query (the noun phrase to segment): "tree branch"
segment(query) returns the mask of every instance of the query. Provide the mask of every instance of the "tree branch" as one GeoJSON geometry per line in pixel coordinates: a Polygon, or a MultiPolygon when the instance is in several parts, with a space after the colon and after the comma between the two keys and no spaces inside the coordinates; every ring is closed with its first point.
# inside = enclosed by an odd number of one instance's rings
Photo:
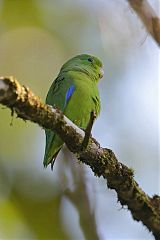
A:
{"type": "MultiPolygon", "coordinates": [[[[76,208],[79,214],[79,222],[81,229],[84,233],[85,239],[90,240],[100,240],[100,238],[98,234],[98,231],[95,217],[95,213],[94,209],[91,208],[91,205],[89,200],[85,178],[84,168],[75,168],[75,164],[70,164],[73,179],[74,179],[76,183],[74,188],[75,189],[71,191],[68,187],[64,192],[65,196],[69,199],[76,208]]],[[[69,157],[70,157],[71,153],[70,156],[68,153],[69,157]]]]}
{"type": "Polygon", "coordinates": [[[127,205],[134,219],[143,223],[152,232],[156,239],[160,239],[160,197],[156,195],[152,198],[145,194],[133,177],[133,171],[118,161],[114,153],[109,149],[100,147],[99,143],[91,137],[85,150],[82,150],[81,145],[85,136],[84,132],[63,115],[61,111],[45,104],[41,101],[39,97],[35,96],[29,88],[20,85],[17,80],[12,77],[0,77],[0,103],[8,107],[13,111],[15,111],[20,118],[37,123],[44,128],[50,129],[56,132],[66,144],[71,151],[76,154],[77,158],[84,163],[90,166],[90,167],[97,177],[103,176],[107,181],[108,188],[114,189],[117,193],[118,199],[122,205],[122,206],[127,205]]]}
{"type": "Polygon", "coordinates": [[[160,47],[160,20],[151,6],[148,2],[147,0],[126,0],[128,1],[130,5],[134,10],[142,21],[147,31],[153,38],[160,47]]]}

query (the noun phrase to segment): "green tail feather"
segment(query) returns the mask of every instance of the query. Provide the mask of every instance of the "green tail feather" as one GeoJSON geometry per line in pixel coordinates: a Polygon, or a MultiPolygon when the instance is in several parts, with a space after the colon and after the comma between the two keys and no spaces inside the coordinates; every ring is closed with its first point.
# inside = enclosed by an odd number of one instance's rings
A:
{"type": "Polygon", "coordinates": [[[46,167],[50,164],[51,164],[51,168],[53,168],[54,163],[57,156],[63,144],[63,141],[55,134],[51,131],[50,130],[46,130],[46,143],[44,159],[43,161],[44,167],[46,167]]]}

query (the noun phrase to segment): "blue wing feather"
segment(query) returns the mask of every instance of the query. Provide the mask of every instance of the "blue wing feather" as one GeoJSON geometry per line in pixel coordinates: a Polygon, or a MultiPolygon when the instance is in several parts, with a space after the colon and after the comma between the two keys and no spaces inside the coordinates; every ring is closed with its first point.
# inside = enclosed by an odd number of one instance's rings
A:
{"type": "Polygon", "coordinates": [[[75,90],[75,86],[73,85],[71,85],[68,89],[66,93],[65,102],[65,107],[68,102],[70,98],[75,90]]]}

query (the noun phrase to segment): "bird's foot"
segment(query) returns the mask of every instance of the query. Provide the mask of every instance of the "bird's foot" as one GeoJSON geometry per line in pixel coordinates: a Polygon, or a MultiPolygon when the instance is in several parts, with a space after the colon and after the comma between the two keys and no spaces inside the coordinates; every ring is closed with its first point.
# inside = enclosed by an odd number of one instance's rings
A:
{"type": "Polygon", "coordinates": [[[90,115],[90,119],[88,123],[87,128],[85,130],[85,136],[82,143],[82,148],[83,150],[86,149],[87,145],[88,145],[89,139],[91,136],[91,132],[93,125],[95,118],[96,120],[96,115],[95,111],[92,111],[90,115]]]}

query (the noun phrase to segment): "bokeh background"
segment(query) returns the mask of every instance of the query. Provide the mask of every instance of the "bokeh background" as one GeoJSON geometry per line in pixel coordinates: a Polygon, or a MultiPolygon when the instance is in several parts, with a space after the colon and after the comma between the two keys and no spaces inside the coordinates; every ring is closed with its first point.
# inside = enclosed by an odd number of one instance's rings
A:
{"type": "MultiPolygon", "coordinates": [[[[98,56],[104,63],[105,74],[99,85],[102,107],[101,115],[94,125],[93,136],[99,141],[102,146],[112,148],[121,162],[134,169],[135,173],[135,178],[146,193],[151,195],[160,193],[160,176],[158,144],[159,135],[158,108],[158,80],[159,76],[158,67],[158,48],[155,42],[146,32],[141,22],[125,0],[44,0],[0,0],[0,75],[4,76],[13,75],[23,84],[28,86],[44,100],[50,85],[58,73],[61,66],[68,58],[81,53],[87,53],[98,56]]],[[[44,151],[45,139],[44,131],[37,125],[11,116],[11,111],[0,106],[0,239],[54,239],[101,239],[105,240],[118,239],[154,239],[150,232],[139,222],[135,222],[127,208],[123,209],[117,201],[116,192],[108,189],[104,179],[96,177],[88,167],[80,164],[68,150],[64,148],[59,155],[52,173],[50,168],[44,169],[42,164],[44,151]]],[[[158,0],[149,1],[157,13],[159,8],[158,0]]]]}

